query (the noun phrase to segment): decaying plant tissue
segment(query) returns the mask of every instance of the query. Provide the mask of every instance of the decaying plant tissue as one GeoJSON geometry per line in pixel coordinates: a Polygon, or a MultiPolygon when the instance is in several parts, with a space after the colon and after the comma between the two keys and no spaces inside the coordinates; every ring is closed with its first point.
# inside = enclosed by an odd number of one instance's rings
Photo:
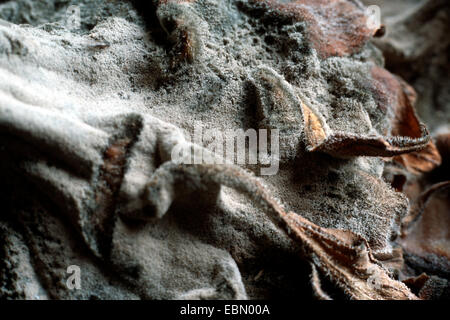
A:
{"type": "Polygon", "coordinates": [[[448,1],[404,1],[308,0],[250,0],[56,1],[2,0],[0,6],[0,178],[2,206],[0,217],[0,299],[261,299],[297,297],[307,299],[448,299],[450,295],[450,185],[448,171],[450,156],[448,35],[450,8],[448,1]],[[368,5],[379,5],[384,26],[369,23],[368,5]],[[80,288],[73,290],[68,280],[70,266],[80,269],[80,288]],[[427,19],[426,28],[410,27],[427,19]],[[236,144],[228,145],[235,132],[236,144]]]}

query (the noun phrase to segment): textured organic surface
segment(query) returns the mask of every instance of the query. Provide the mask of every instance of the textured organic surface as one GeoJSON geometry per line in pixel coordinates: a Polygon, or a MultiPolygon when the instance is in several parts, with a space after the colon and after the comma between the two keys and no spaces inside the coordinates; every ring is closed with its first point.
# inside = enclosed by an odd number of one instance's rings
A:
{"type": "MultiPolygon", "coordinates": [[[[420,115],[426,112],[423,101],[428,89],[416,92],[405,80],[385,69],[384,58],[406,47],[392,47],[397,29],[373,43],[372,39],[380,30],[369,27],[364,5],[357,1],[344,0],[296,1],[255,0],[117,1],[57,0],[38,1],[0,1],[0,182],[2,206],[0,217],[0,298],[23,299],[263,299],[267,298],[372,299],[423,299],[448,298],[449,261],[448,234],[448,215],[447,178],[438,174],[448,166],[448,135],[444,120],[423,123],[414,109],[418,102],[420,115]],[[275,175],[259,175],[268,165],[219,163],[217,146],[211,141],[221,133],[241,129],[279,129],[279,168],[275,175]],[[173,160],[174,150],[199,154],[217,160],[215,164],[181,164],[173,160]],[[82,289],[70,291],[66,285],[68,265],[80,266],[82,289]],[[81,23],[75,30],[63,24],[69,4],[81,9],[81,23]],[[215,133],[201,144],[190,141],[199,126],[215,133]]],[[[426,107],[448,111],[448,98],[426,107]]],[[[425,82],[433,83],[432,70],[419,71],[425,82]]],[[[418,53],[400,56],[421,61],[426,58],[418,53]]],[[[419,19],[422,8],[404,19],[419,19]]],[[[441,18],[449,20],[447,4],[441,18]]],[[[408,82],[416,78],[399,72],[408,82]]]]}

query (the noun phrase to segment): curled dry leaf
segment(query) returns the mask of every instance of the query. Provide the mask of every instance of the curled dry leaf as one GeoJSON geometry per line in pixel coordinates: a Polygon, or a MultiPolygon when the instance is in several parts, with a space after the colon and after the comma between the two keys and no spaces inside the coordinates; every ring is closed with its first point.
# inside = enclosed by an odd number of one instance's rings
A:
{"type": "MultiPolygon", "coordinates": [[[[450,287],[448,280],[450,273],[450,234],[448,230],[450,215],[450,182],[446,173],[446,169],[448,158],[448,143],[446,143],[446,134],[442,134],[435,137],[436,144],[435,151],[442,160],[439,165],[429,172],[425,173],[423,169],[428,163],[421,158],[422,162],[417,162],[421,170],[413,170],[404,163],[411,163],[411,157],[400,163],[401,158],[396,160],[397,165],[389,165],[387,170],[393,183],[392,175],[402,177],[406,182],[402,191],[408,196],[411,204],[409,212],[402,220],[401,237],[396,240],[402,247],[404,259],[404,265],[397,268],[401,272],[400,276],[412,291],[422,299],[448,299],[450,287]],[[409,176],[406,171],[417,173],[409,176]],[[398,164],[403,165],[403,170],[398,164]]],[[[410,154],[419,157],[420,153],[410,154]]]]}
{"type": "Polygon", "coordinates": [[[334,132],[327,124],[323,116],[308,106],[304,102],[296,93],[290,84],[274,71],[268,68],[259,68],[253,75],[255,85],[257,93],[259,113],[262,127],[279,128],[283,130],[281,136],[299,135],[301,126],[303,128],[308,151],[320,151],[339,156],[380,156],[387,157],[409,153],[426,148],[421,152],[417,152],[398,159],[411,159],[409,163],[413,163],[413,159],[423,159],[416,167],[420,164],[429,170],[440,163],[440,157],[434,145],[431,141],[426,126],[419,122],[415,113],[409,93],[405,89],[407,85],[383,69],[374,66],[374,75],[373,94],[380,108],[384,108],[388,114],[393,114],[391,136],[373,135],[365,135],[348,132],[334,132]],[[298,120],[303,117],[303,124],[298,120]]]}
{"type": "MultiPolygon", "coordinates": [[[[414,89],[401,79],[393,76],[385,70],[377,67],[373,69],[373,76],[389,95],[386,99],[395,100],[395,95],[397,95],[397,102],[390,105],[394,115],[392,122],[392,135],[397,136],[409,137],[420,141],[424,134],[423,125],[419,120],[415,112],[414,107],[416,96],[414,89]]],[[[441,157],[437,149],[432,140],[429,140],[421,150],[399,155],[394,157],[394,161],[404,166],[409,171],[413,173],[428,172],[435,168],[441,164],[441,157]]]]}
{"type": "Polygon", "coordinates": [[[441,134],[436,137],[436,149],[442,157],[442,165],[434,170],[427,176],[411,181],[408,185],[405,191],[412,203],[411,208],[407,216],[402,220],[402,236],[401,243],[406,251],[422,257],[425,257],[430,254],[442,257],[448,260],[448,270],[450,265],[450,234],[448,230],[450,223],[449,219],[450,205],[449,197],[450,193],[450,181],[441,181],[429,186],[430,181],[437,181],[448,178],[445,173],[446,167],[448,163],[450,144],[449,134],[441,134]]]}
{"type": "Polygon", "coordinates": [[[450,234],[448,227],[450,224],[450,200],[450,181],[446,181],[434,185],[424,192],[421,195],[412,206],[409,215],[403,221],[403,231],[401,240],[399,241],[406,252],[422,258],[426,260],[431,259],[434,255],[441,264],[441,269],[450,272],[450,234]]]}
{"type": "Polygon", "coordinates": [[[394,157],[394,161],[398,163],[404,167],[410,172],[414,174],[419,174],[431,171],[435,168],[440,165],[441,161],[441,157],[436,147],[431,140],[422,151],[414,152],[408,154],[404,154],[394,157]]]}
{"type": "Polygon", "coordinates": [[[302,103],[307,141],[309,151],[320,151],[339,156],[378,156],[387,157],[399,155],[401,160],[408,163],[409,167],[416,168],[422,166],[423,170],[432,168],[440,163],[440,158],[433,143],[432,143],[426,126],[419,121],[413,108],[413,89],[387,71],[375,65],[372,69],[373,81],[372,85],[373,96],[379,107],[392,117],[391,131],[376,135],[364,135],[347,132],[334,132],[327,130],[324,121],[309,107],[302,103]],[[401,154],[416,152],[410,156],[401,154]],[[417,160],[413,163],[413,159],[421,159],[421,161],[417,160]],[[424,148],[423,152],[417,152],[424,148]]]}
{"type": "Polygon", "coordinates": [[[307,249],[312,251],[311,256],[314,262],[321,271],[329,274],[331,279],[352,299],[374,300],[395,299],[416,299],[416,297],[401,283],[389,277],[386,271],[373,256],[371,251],[365,239],[349,231],[322,228],[315,225],[295,213],[291,212],[283,215],[293,233],[292,237],[300,241],[307,249]]]}
{"type": "Polygon", "coordinates": [[[430,199],[435,193],[447,188],[450,186],[450,181],[446,181],[439,183],[435,184],[429,188],[418,197],[412,205],[408,215],[403,219],[402,226],[403,229],[406,230],[411,227],[412,223],[413,223],[423,214],[430,199]]]}
{"type": "MultiPolygon", "coordinates": [[[[212,185],[225,185],[245,194],[251,198],[263,209],[274,224],[286,232],[299,246],[308,260],[323,273],[328,275],[330,279],[352,299],[418,299],[404,284],[391,278],[386,270],[379,263],[373,255],[367,241],[362,237],[350,231],[323,228],[292,212],[286,213],[282,207],[258,180],[242,169],[228,165],[182,165],[171,162],[167,162],[156,170],[149,183],[146,191],[143,195],[143,199],[147,204],[147,215],[140,218],[151,221],[156,217],[160,218],[164,216],[173,202],[181,195],[185,196],[187,192],[194,192],[201,188],[210,189],[212,185]]],[[[318,281],[313,281],[315,286],[317,291],[318,281]]],[[[313,278],[318,276],[313,274],[313,278]]]]}
{"type": "Polygon", "coordinates": [[[348,133],[335,133],[327,135],[317,116],[311,110],[303,104],[304,108],[304,113],[309,115],[305,117],[305,130],[307,130],[308,146],[308,151],[320,151],[328,153],[332,155],[341,156],[375,156],[388,157],[422,149],[428,142],[430,138],[427,130],[425,126],[421,126],[422,137],[418,139],[412,139],[408,137],[400,137],[396,136],[392,137],[366,136],[348,133]]]}
{"type": "MultiPolygon", "coordinates": [[[[323,116],[315,112],[302,101],[303,93],[298,90],[273,69],[265,66],[261,66],[253,72],[250,81],[255,88],[256,106],[256,113],[260,128],[276,129],[280,130],[280,160],[284,163],[294,160],[300,163],[311,157],[315,157],[316,161],[325,155],[306,153],[303,141],[306,141],[306,148],[310,151],[314,151],[311,145],[321,145],[325,147],[330,147],[331,139],[326,140],[328,136],[337,137],[331,133],[332,129],[326,124],[323,116]]],[[[382,182],[372,174],[367,175],[363,171],[355,170],[355,179],[361,186],[367,183],[367,188],[371,188],[369,193],[377,194],[377,204],[373,211],[366,208],[371,204],[360,204],[365,209],[360,209],[358,214],[371,221],[372,228],[365,228],[363,221],[358,225],[348,224],[352,214],[343,206],[338,209],[334,199],[330,199],[328,203],[324,201],[322,207],[315,212],[314,205],[312,205],[312,213],[298,212],[310,220],[324,227],[334,227],[326,221],[343,221],[340,228],[357,231],[368,240],[373,250],[378,252],[386,250],[393,229],[396,234],[400,219],[395,216],[403,216],[401,200],[384,191],[382,182]],[[367,214],[372,218],[366,218],[367,214]],[[317,217],[327,217],[323,219],[317,217]]],[[[337,197],[333,189],[340,188],[346,189],[352,186],[337,186],[338,177],[329,184],[329,189],[321,194],[317,191],[306,196],[316,203],[322,203],[323,199],[337,197]]],[[[353,153],[358,152],[364,155],[368,155],[369,148],[356,138],[353,145],[348,146],[353,153]]],[[[323,179],[317,178],[319,174],[316,169],[309,167],[308,171],[315,171],[316,179],[320,182],[322,190],[327,190],[327,185],[323,179]]],[[[306,180],[303,175],[298,180],[306,180]]],[[[404,208],[406,214],[406,202],[404,208]]]]}

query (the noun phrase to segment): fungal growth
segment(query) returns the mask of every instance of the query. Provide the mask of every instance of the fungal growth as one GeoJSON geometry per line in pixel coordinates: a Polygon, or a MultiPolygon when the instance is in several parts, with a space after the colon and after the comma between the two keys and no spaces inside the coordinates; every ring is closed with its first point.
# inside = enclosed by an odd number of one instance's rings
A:
{"type": "MultiPolygon", "coordinates": [[[[0,90],[0,197],[3,209],[0,215],[0,298],[25,299],[297,299],[417,300],[449,298],[448,176],[449,152],[448,126],[421,120],[425,109],[435,105],[442,109],[442,99],[422,91],[427,79],[408,85],[428,73],[426,67],[399,70],[402,77],[392,72],[392,66],[414,52],[417,62],[430,52],[396,51],[398,31],[389,29],[402,19],[386,20],[381,29],[369,23],[365,5],[358,0],[154,0],[146,3],[135,1],[0,1],[0,90]],[[231,157],[223,161],[215,137],[242,130],[244,143],[232,145],[231,153],[243,152],[244,164],[231,157]],[[279,145],[277,172],[258,176],[266,164],[249,161],[268,149],[267,144],[279,145]],[[67,266],[77,265],[83,274],[82,291],[67,288],[67,266]],[[75,31],[63,22],[68,5],[81,6],[81,22],[75,31]],[[272,131],[279,140],[251,145],[272,131]]],[[[448,2],[435,6],[418,6],[416,14],[402,16],[408,34],[415,31],[408,27],[418,17],[447,20],[435,10],[449,7],[448,2]]],[[[445,49],[435,49],[429,68],[442,64],[445,49]]]]}

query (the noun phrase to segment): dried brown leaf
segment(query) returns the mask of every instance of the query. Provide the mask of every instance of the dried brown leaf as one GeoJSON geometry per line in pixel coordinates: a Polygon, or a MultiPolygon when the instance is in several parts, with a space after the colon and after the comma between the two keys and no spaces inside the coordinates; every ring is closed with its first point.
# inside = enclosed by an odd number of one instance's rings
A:
{"type": "Polygon", "coordinates": [[[331,279],[349,295],[353,299],[371,300],[388,299],[418,299],[404,284],[389,277],[387,272],[373,256],[369,247],[365,239],[349,231],[322,228],[315,225],[295,213],[291,212],[287,214],[282,214],[292,232],[290,235],[305,246],[311,253],[311,257],[316,266],[323,272],[329,274],[331,279]]]}
{"type": "Polygon", "coordinates": [[[378,30],[369,28],[367,21],[367,17],[364,12],[364,8],[351,1],[341,0],[300,0],[289,2],[274,0],[252,0],[248,3],[254,7],[263,8],[267,13],[275,18],[281,18],[290,19],[294,21],[306,21],[308,25],[307,33],[311,42],[318,53],[323,59],[333,56],[343,56],[350,55],[360,50],[364,45],[378,30]]]}
{"type": "Polygon", "coordinates": [[[450,232],[449,228],[450,224],[450,180],[433,185],[420,195],[420,197],[414,202],[408,215],[403,221],[403,232],[400,242],[406,252],[426,258],[431,254],[444,258],[448,260],[447,265],[442,267],[450,270],[450,232]]]}
{"type": "Polygon", "coordinates": [[[327,133],[324,124],[311,108],[301,102],[304,119],[305,131],[309,151],[320,151],[339,156],[375,156],[386,157],[399,156],[394,159],[402,163],[411,170],[429,171],[439,165],[441,160],[436,148],[431,141],[426,126],[419,121],[413,107],[415,92],[407,84],[380,67],[374,67],[372,71],[373,81],[373,95],[378,104],[388,115],[392,114],[392,122],[390,135],[387,131],[382,135],[364,135],[345,132],[335,132],[327,133]]]}
{"type": "Polygon", "coordinates": [[[323,127],[319,120],[318,116],[313,113],[304,103],[302,103],[305,125],[305,130],[309,151],[320,151],[339,156],[375,156],[388,157],[423,149],[428,143],[430,139],[428,132],[425,126],[421,124],[421,138],[416,138],[397,136],[390,137],[374,136],[366,136],[349,133],[334,133],[327,136],[323,127]]]}
{"type": "Polygon", "coordinates": [[[380,108],[385,108],[388,112],[393,114],[391,122],[391,135],[395,137],[402,137],[410,141],[410,145],[416,144],[416,148],[407,149],[394,158],[394,161],[402,165],[412,173],[428,172],[441,164],[441,158],[434,144],[430,139],[427,131],[425,127],[419,120],[414,109],[414,105],[416,100],[416,94],[413,88],[400,78],[393,75],[384,69],[379,67],[372,67],[372,76],[374,80],[374,95],[380,108]]]}

